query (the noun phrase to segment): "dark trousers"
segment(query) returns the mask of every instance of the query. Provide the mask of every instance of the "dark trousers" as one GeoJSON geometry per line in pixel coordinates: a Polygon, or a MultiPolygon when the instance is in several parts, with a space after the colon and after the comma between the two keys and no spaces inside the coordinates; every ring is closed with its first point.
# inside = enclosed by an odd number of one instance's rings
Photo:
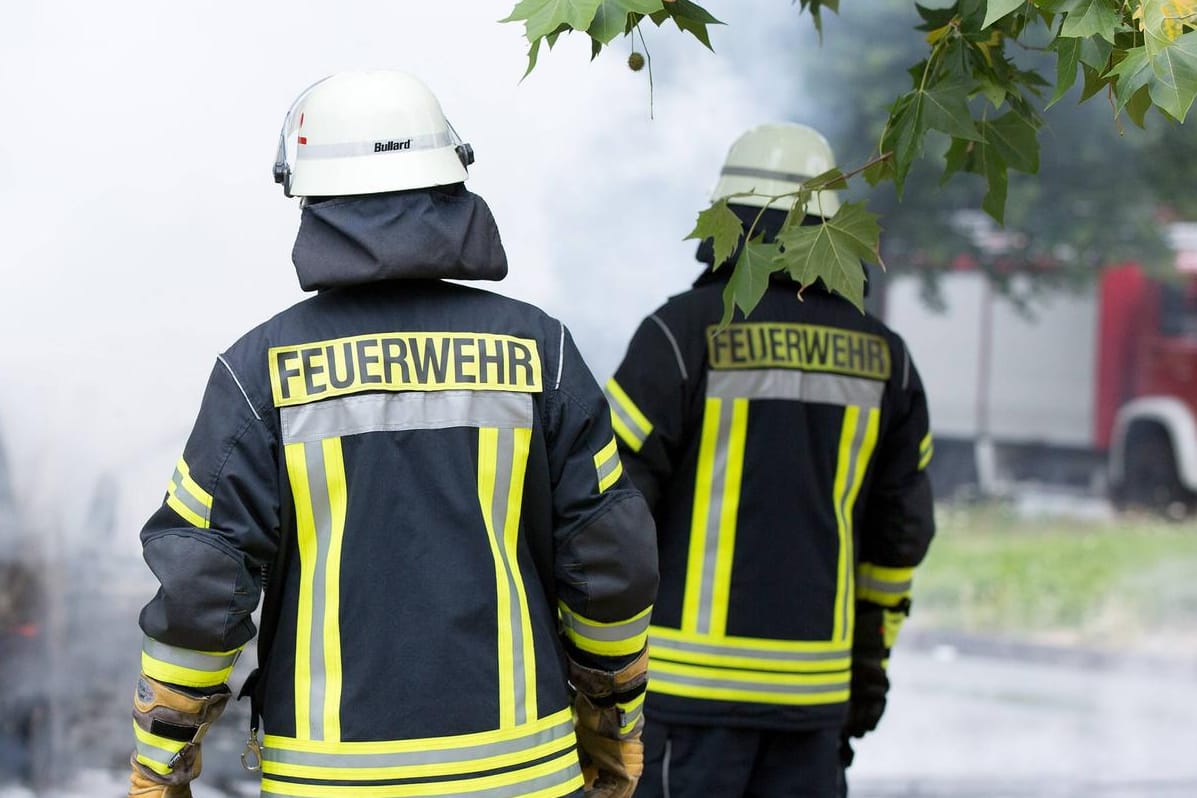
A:
{"type": "Polygon", "coordinates": [[[839,754],[840,736],[838,729],[788,732],[662,724],[649,721],[644,732],[645,770],[634,798],[838,798],[845,794],[844,773],[839,754]]]}

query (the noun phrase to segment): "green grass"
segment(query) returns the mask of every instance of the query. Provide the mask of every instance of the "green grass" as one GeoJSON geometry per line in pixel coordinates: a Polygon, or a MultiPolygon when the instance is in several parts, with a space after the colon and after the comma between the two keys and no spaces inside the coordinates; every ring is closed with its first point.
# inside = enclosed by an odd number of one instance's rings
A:
{"type": "Polygon", "coordinates": [[[1020,519],[1001,507],[943,511],[939,518],[939,532],[915,581],[915,613],[921,626],[1062,642],[1117,646],[1174,635],[1184,637],[1189,647],[1197,640],[1197,523],[1175,524],[1144,518],[1121,518],[1104,522],[1020,519]]]}

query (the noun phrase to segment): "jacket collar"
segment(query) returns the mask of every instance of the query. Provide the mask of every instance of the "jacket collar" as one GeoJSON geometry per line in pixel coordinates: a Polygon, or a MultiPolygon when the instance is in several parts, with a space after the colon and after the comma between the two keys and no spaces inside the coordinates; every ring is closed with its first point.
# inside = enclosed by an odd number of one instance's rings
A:
{"type": "Polygon", "coordinates": [[[301,287],[306,291],[398,279],[502,280],[507,274],[507,260],[493,215],[483,199],[458,184],[439,188],[334,198],[305,203],[292,256],[301,287]]]}

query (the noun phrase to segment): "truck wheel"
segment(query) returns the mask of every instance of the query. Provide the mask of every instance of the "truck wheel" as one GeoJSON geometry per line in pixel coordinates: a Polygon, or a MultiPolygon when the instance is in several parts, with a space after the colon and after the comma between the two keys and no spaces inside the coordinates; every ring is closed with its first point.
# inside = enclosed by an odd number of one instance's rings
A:
{"type": "Polygon", "coordinates": [[[1132,428],[1128,435],[1125,459],[1125,481],[1116,497],[1128,506],[1142,508],[1174,520],[1183,520],[1193,511],[1197,498],[1181,484],[1172,445],[1167,433],[1163,428],[1153,425],[1139,425],[1132,428]]]}

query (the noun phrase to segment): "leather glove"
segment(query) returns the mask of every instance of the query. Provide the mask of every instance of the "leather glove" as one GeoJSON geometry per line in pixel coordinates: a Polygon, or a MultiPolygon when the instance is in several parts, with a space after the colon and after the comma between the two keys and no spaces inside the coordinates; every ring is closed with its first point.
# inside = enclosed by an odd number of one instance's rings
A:
{"type": "Polygon", "coordinates": [[[131,757],[130,798],[191,798],[190,784],[200,773],[202,765],[200,744],[212,723],[220,716],[232,693],[223,685],[211,692],[199,692],[159,682],[142,673],[134,697],[133,717],[137,748],[131,757]]]}
{"type": "Polygon", "coordinates": [[[592,669],[570,660],[570,679],[577,691],[574,707],[576,729],[587,798],[630,798],[643,772],[644,758],[641,737],[644,721],[641,709],[647,682],[647,648],[634,662],[615,672],[592,669]]]}

